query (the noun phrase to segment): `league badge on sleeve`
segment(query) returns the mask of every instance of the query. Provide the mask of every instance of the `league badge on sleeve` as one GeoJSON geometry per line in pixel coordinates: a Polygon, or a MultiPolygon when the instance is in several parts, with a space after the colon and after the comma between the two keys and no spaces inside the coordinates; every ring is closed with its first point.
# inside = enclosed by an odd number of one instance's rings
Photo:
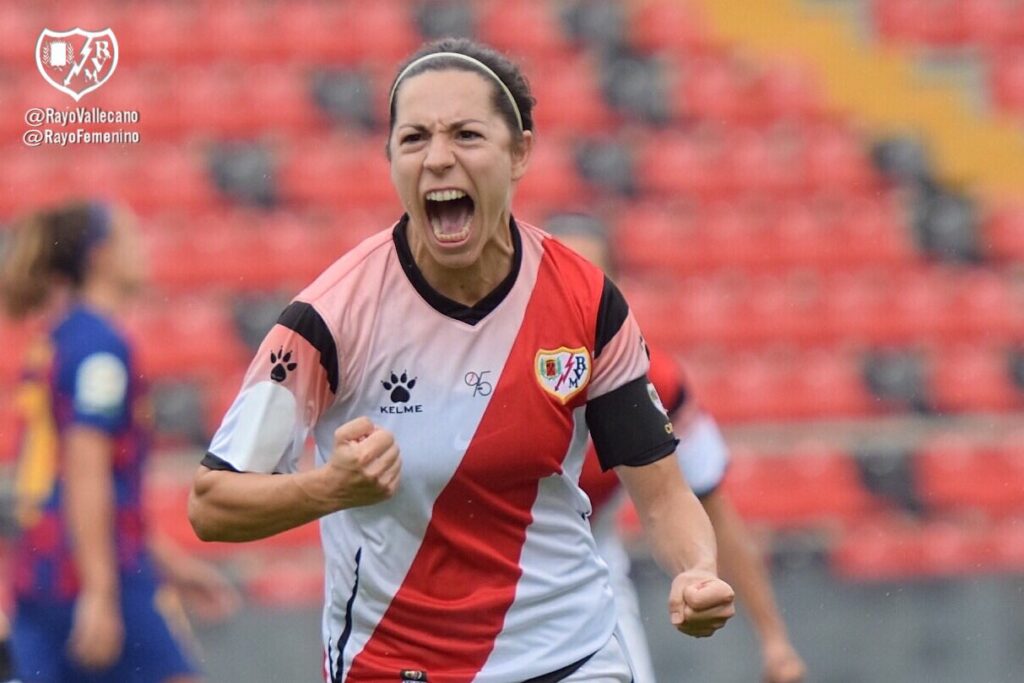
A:
{"type": "Polygon", "coordinates": [[[563,346],[555,350],[541,349],[537,352],[535,359],[535,370],[538,382],[543,390],[556,397],[564,404],[587,386],[590,378],[592,362],[588,350],[584,347],[572,349],[563,346]]]}

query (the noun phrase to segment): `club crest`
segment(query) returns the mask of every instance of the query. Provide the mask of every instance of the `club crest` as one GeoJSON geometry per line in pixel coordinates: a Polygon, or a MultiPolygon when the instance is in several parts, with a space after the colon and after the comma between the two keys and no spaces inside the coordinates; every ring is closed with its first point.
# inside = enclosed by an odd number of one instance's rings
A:
{"type": "Polygon", "coordinates": [[[45,28],[38,38],[35,54],[36,64],[43,78],[56,89],[69,95],[77,102],[86,94],[98,88],[106,82],[114,72],[118,63],[118,44],[112,29],[108,28],[100,31],[90,32],[77,27],[68,31],[56,32],[45,28]]]}
{"type": "Polygon", "coordinates": [[[585,388],[589,382],[591,371],[591,358],[586,348],[574,348],[561,347],[555,350],[540,349],[535,356],[535,371],[538,382],[542,389],[559,399],[563,404],[585,388]]]}

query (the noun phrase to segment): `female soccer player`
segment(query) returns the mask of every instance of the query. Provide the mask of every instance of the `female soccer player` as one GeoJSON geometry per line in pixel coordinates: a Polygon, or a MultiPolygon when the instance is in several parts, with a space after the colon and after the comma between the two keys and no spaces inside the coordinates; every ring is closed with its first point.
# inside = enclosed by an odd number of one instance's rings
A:
{"type": "Polygon", "coordinates": [[[674,578],[668,602],[671,621],[683,633],[708,637],[733,614],[733,590],[717,577],[714,537],[706,515],[679,473],[671,422],[648,392],[644,341],[623,297],[599,270],[533,227],[513,220],[510,210],[513,187],[525,172],[534,142],[531,94],[522,73],[504,57],[468,40],[448,40],[426,46],[400,69],[392,87],[389,143],[390,175],[406,213],[393,227],[370,238],[340,259],[288,306],[262,345],[196,476],[189,510],[200,538],[237,541],[260,538],[319,518],[328,567],[323,622],[325,676],[331,681],[593,681],[630,683],[634,678],[625,647],[615,632],[615,610],[606,568],[597,556],[587,520],[589,504],[577,485],[589,428],[603,467],[617,470],[644,520],[661,564],[674,578]],[[295,473],[293,467],[311,430],[320,467],[295,473]]]}
{"type": "Polygon", "coordinates": [[[26,421],[16,485],[18,513],[23,529],[16,549],[14,585],[16,604],[11,647],[18,677],[25,683],[97,682],[184,683],[199,680],[164,616],[168,593],[160,590],[162,577],[209,599],[215,614],[228,614],[236,597],[232,587],[210,566],[175,552],[167,540],[150,542],[142,512],[142,472],[148,441],[143,388],[130,345],[115,322],[143,277],[131,214],[100,204],[81,203],[31,215],[17,227],[1,274],[0,293],[7,312],[16,317],[42,311],[50,332],[30,351],[24,381],[16,399],[26,421]]]}
{"type": "MultiPolygon", "coordinates": [[[[700,407],[685,372],[673,358],[652,348],[649,377],[674,423],[680,442],[676,452],[685,478],[705,508],[716,534],[722,573],[734,584],[740,601],[746,605],[761,645],[762,678],[765,683],[798,683],[805,676],[806,666],[790,641],[784,621],[778,611],[769,579],[744,523],[727,496],[719,490],[728,466],[728,448],[713,417],[700,407]]],[[[601,470],[596,454],[589,449],[580,482],[595,508],[592,523],[598,550],[609,566],[619,614],[619,626],[629,648],[638,679],[654,681],[654,671],[640,615],[638,599],[630,578],[630,559],[618,532],[617,521],[622,501],[618,479],[601,470]]],[[[569,215],[549,226],[553,235],[610,274],[613,266],[606,236],[590,217],[569,215]]]]}

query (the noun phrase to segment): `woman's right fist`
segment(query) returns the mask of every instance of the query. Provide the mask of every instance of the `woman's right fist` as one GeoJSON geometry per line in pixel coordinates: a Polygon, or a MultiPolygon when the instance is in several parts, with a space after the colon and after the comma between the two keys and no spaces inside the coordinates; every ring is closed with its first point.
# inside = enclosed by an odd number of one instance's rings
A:
{"type": "Polygon", "coordinates": [[[401,465],[398,447],[391,433],[376,426],[367,417],[360,417],[343,424],[335,430],[333,450],[326,464],[325,474],[329,479],[329,495],[339,503],[339,509],[375,504],[393,496],[398,487],[401,465]]]}

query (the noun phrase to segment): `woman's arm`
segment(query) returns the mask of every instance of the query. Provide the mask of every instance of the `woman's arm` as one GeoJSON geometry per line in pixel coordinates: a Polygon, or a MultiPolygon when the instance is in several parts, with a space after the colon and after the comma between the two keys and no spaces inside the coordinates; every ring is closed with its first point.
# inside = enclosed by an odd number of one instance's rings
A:
{"type": "Polygon", "coordinates": [[[706,513],[683,479],[676,457],[665,457],[653,463],[637,467],[621,466],[616,468],[637,510],[651,544],[654,556],[660,565],[673,579],[669,602],[671,622],[682,632],[699,637],[713,635],[734,613],[732,588],[718,578],[715,536],[706,513]]]}
{"type": "Polygon", "coordinates": [[[723,572],[734,586],[741,600],[749,611],[751,620],[761,643],[764,680],[770,683],[794,683],[803,679],[805,672],[805,665],[791,644],[785,625],[778,611],[769,579],[759,553],[746,529],[745,525],[728,498],[717,491],[705,497],[703,503],[717,535],[719,552],[723,572]]]}
{"type": "Polygon", "coordinates": [[[220,622],[232,616],[241,605],[241,597],[236,589],[217,567],[188,553],[170,538],[158,532],[151,536],[149,543],[150,552],[163,578],[177,589],[188,607],[202,619],[209,622],[220,622]]]}
{"type": "Polygon", "coordinates": [[[207,541],[246,541],[267,537],[307,523],[338,510],[376,503],[391,497],[397,488],[400,466],[398,448],[389,432],[376,428],[368,418],[358,418],[339,427],[335,433],[335,447],[327,464],[321,468],[293,474],[267,474],[214,470],[201,466],[195,477],[189,501],[189,518],[198,537],[207,541]]]}
{"type": "Polygon", "coordinates": [[[106,433],[92,427],[72,426],[66,433],[64,441],[64,516],[73,544],[73,553],[80,583],[69,644],[72,654],[83,665],[90,668],[104,668],[116,660],[123,646],[124,630],[120,609],[120,594],[115,543],[115,503],[112,475],[112,441],[106,433]]]}

